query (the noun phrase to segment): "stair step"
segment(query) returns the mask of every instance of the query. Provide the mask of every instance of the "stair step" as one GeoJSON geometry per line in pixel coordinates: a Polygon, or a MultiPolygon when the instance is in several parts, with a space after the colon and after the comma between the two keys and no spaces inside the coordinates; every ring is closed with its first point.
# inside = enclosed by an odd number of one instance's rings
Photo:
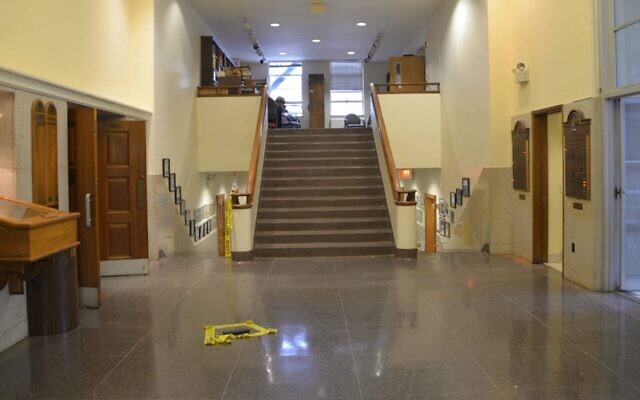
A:
{"type": "Polygon", "coordinates": [[[346,256],[369,255],[383,255],[392,254],[394,250],[394,244],[390,241],[384,241],[380,242],[364,242],[342,243],[315,243],[311,244],[307,243],[291,244],[256,244],[254,247],[254,252],[257,257],[298,257],[321,256],[346,256]]]}
{"type": "Polygon", "coordinates": [[[361,229],[390,229],[390,220],[386,217],[378,217],[376,218],[308,218],[304,220],[284,218],[276,219],[270,219],[258,218],[256,225],[256,232],[269,231],[287,231],[296,230],[300,231],[317,230],[338,230],[361,229]]]}
{"type": "Polygon", "coordinates": [[[372,135],[372,131],[371,128],[342,128],[338,129],[334,128],[323,128],[321,129],[270,129],[268,132],[268,136],[292,136],[317,135],[351,134],[372,135]]]}
{"type": "Polygon", "coordinates": [[[325,218],[329,219],[352,218],[374,218],[376,217],[387,218],[387,210],[386,206],[363,206],[361,207],[324,207],[302,208],[265,208],[261,207],[258,212],[258,219],[273,219],[285,218],[290,219],[300,219],[305,220],[311,218],[325,218]]]}
{"type": "Polygon", "coordinates": [[[303,167],[265,167],[263,170],[263,178],[280,177],[312,177],[335,176],[380,176],[380,168],[377,166],[307,166],[303,167]]]}
{"type": "Polygon", "coordinates": [[[378,157],[375,148],[364,150],[360,149],[352,150],[342,148],[340,149],[309,149],[305,150],[281,149],[278,150],[274,149],[267,149],[265,155],[265,161],[273,159],[287,159],[310,158],[337,158],[360,157],[378,157]]]}
{"type": "Polygon", "coordinates": [[[328,186],[344,187],[357,186],[382,186],[382,181],[380,176],[352,176],[348,177],[340,176],[322,176],[320,177],[315,177],[305,178],[301,177],[289,178],[284,178],[266,177],[262,179],[262,186],[265,188],[272,188],[295,187],[301,190],[311,187],[328,186]]]}
{"type": "Polygon", "coordinates": [[[266,151],[269,152],[272,150],[342,150],[346,149],[357,150],[375,150],[375,144],[372,142],[349,142],[345,141],[343,142],[303,142],[301,143],[293,142],[273,143],[267,142],[266,147],[266,151]]]}
{"type": "Polygon", "coordinates": [[[384,195],[384,189],[381,183],[378,185],[369,185],[337,186],[325,185],[327,186],[308,187],[303,190],[291,187],[266,187],[263,185],[261,189],[260,197],[294,197],[302,195],[315,197],[338,196],[365,196],[372,195],[379,196],[384,195]]]}
{"type": "Polygon", "coordinates": [[[285,196],[273,197],[266,197],[261,195],[259,206],[261,207],[276,208],[285,205],[289,208],[322,207],[351,206],[386,206],[386,198],[382,196],[346,196],[304,197],[289,197],[285,196]]]}
{"type": "Polygon", "coordinates": [[[314,157],[310,158],[265,158],[264,164],[264,168],[279,167],[296,167],[319,166],[347,167],[356,166],[374,166],[379,169],[379,163],[377,157],[371,156],[366,157],[355,157],[333,158],[314,157]]]}
{"type": "Polygon", "coordinates": [[[369,142],[373,143],[373,135],[353,134],[346,133],[336,134],[317,134],[309,133],[311,134],[291,135],[284,136],[270,135],[267,136],[267,143],[271,144],[274,143],[291,143],[312,142],[316,143],[323,142],[369,142]]]}
{"type": "Polygon", "coordinates": [[[267,244],[282,243],[333,243],[337,242],[341,243],[356,242],[369,242],[373,241],[378,242],[389,241],[390,243],[393,239],[392,232],[388,229],[360,229],[358,230],[329,230],[307,231],[271,231],[257,232],[255,236],[255,243],[267,244]]]}

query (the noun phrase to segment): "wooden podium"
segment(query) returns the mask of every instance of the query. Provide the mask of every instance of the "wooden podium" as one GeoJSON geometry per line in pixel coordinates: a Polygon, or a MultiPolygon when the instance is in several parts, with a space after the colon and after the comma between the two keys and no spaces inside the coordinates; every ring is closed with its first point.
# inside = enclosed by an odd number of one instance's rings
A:
{"type": "Polygon", "coordinates": [[[27,287],[27,300],[29,327],[29,333],[34,336],[58,334],[75,328],[79,322],[79,314],[76,247],[80,244],[77,239],[77,225],[78,213],[69,213],[46,207],[0,196],[0,265],[0,291],[8,284],[10,294],[17,295],[24,294],[24,282],[27,287]]]}

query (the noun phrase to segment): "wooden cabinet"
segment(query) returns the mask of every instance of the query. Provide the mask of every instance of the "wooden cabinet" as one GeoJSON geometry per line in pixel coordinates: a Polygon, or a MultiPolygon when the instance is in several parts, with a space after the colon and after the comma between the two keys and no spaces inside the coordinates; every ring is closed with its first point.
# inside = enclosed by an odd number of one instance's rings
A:
{"type": "Polygon", "coordinates": [[[78,289],[76,247],[80,244],[77,239],[78,213],[69,213],[39,205],[0,196],[0,264],[0,291],[8,284],[10,295],[24,295],[24,282],[27,282],[27,300],[29,331],[31,335],[46,335],[62,333],[76,327],[79,323],[78,312],[78,289]]]}
{"type": "Polygon", "coordinates": [[[399,84],[417,84],[425,82],[425,61],[424,56],[404,56],[400,57],[391,57],[389,62],[390,80],[390,91],[395,92],[408,92],[425,91],[424,86],[416,86],[412,85],[402,86],[396,86],[399,84]]]}

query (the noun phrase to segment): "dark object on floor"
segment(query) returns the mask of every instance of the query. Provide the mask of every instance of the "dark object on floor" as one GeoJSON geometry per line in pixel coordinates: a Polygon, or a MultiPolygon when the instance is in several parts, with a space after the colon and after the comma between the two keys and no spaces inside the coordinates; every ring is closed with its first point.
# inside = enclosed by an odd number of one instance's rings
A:
{"type": "Polygon", "coordinates": [[[222,331],[222,334],[227,335],[227,334],[238,335],[244,334],[248,334],[252,331],[249,328],[245,327],[239,327],[241,328],[237,328],[227,329],[222,331]]]}

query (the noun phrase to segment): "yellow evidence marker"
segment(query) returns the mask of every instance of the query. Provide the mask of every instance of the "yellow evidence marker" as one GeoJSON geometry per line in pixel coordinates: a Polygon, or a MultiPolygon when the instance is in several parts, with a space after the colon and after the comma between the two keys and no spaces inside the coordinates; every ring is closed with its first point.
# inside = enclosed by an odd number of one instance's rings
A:
{"type": "Polygon", "coordinates": [[[252,338],[279,333],[277,329],[263,327],[250,320],[243,323],[220,325],[204,325],[205,335],[205,345],[231,344],[232,340],[252,338]],[[218,334],[217,332],[228,330],[238,329],[239,328],[247,328],[251,333],[235,334],[218,334]]]}

